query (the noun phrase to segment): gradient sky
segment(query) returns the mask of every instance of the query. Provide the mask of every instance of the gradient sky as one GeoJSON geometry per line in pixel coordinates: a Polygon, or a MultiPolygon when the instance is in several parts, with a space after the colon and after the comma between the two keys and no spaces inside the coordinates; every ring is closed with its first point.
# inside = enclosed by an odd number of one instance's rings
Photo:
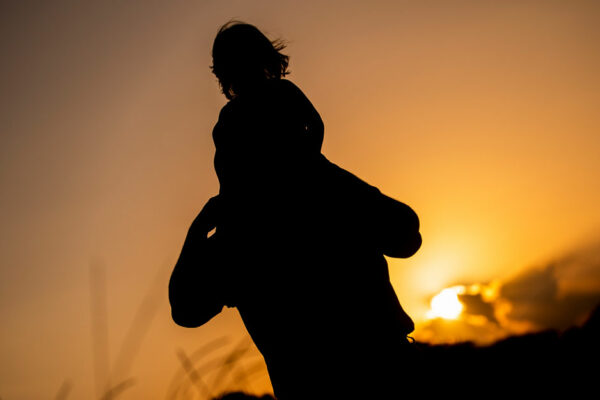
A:
{"type": "MultiPolygon", "coordinates": [[[[66,380],[72,398],[92,398],[97,380],[137,379],[121,398],[163,398],[179,365],[176,348],[189,353],[223,335],[229,342],[213,354],[226,353],[246,335],[236,310],[227,310],[201,329],[185,330],[171,322],[165,287],[189,225],[206,200],[219,190],[213,167],[212,128],[225,101],[209,69],[211,44],[220,25],[234,17],[256,25],[271,37],[286,39],[292,79],[312,101],[326,123],[323,151],[328,158],[414,208],[421,218],[424,243],[418,254],[407,260],[390,260],[390,274],[402,304],[418,324],[416,336],[453,341],[425,317],[431,297],[446,287],[479,283],[496,288],[492,301],[472,292],[485,305],[503,299],[505,320],[488,337],[535,328],[563,327],[572,322],[555,312],[582,311],[600,292],[600,211],[600,76],[600,4],[595,1],[246,1],[193,1],[47,2],[3,2],[0,6],[0,131],[0,236],[0,397],[7,400],[53,397],[66,380]],[[90,286],[92,268],[106,273],[108,337],[91,327],[104,326],[91,295],[103,285],[90,286]],[[104,360],[93,359],[93,337],[110,349],[104,360]],[[530,288],[544,287],[532,297],[530,288]]],[[[261,392],[269,389],[256,350],[250,349],[247,363],[258,367],[246,389],[261,392]]],[[[459,336],[476,341],[479,331],[466,320],[459,336]]]]}

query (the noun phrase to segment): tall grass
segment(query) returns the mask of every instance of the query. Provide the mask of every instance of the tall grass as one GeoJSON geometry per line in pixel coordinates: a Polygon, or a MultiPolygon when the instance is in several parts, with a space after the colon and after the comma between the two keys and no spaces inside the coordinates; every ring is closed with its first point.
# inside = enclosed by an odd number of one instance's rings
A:
{"type": "MultiPolygon", "coordinates": [[[[89,267],[91,329],[95,395],[97,400],[114,400],[121,397],[137,382],[130,374],[133,363],[140,351],[143,340],[147,334],[165,296],[165,276],[170,270],[170,265],[160,268],[151,283],[135,313],[122,345],[116,355],[114,364],[111,369],[110,361],[106,265],[100,260],[94,260],[89,267]]],[[[189,355],[182,349],[175,349],[175,356],[179,361],[179,366],[169,383],[165,399],[169,400],[186,399],[210,400],[222,397],[223,393],[231,392],[232,388],[242,386],[247,389],[252,377],[260,372],[266,372],[263,359],[251,360],[249,367],[243,366],[253,345],[251,339],[246,335],[224,356],[209,358],[214,352],[230,345],[230,340],[225,336],[217,338],[203,345],[189,355]]],[[[54,400],[68,400],[73,388],[73,383],[69,380],[65,380],[56,393],[54,400]]],[[[241,391],[236,394],[244,395],[241,391]]]]}

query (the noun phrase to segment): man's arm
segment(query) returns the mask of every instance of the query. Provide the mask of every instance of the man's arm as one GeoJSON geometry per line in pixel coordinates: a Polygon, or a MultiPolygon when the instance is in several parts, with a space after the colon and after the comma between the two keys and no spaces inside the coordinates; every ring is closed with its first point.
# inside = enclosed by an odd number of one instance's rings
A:
{"type": "Polygon", "coordinates": [[[221,311],[224,305],[221,273],[218,268],[218,254],[212,237],[207,239],[207,234],[216,227],[219,213],[219,204],[218,195],[210,199],[193,222],[188,231],[181,253],[172,273],[169,284],[169,299],[171,307],[172,318],[178,325],[186,327],[196,327],[204,324],[221,311]]]}

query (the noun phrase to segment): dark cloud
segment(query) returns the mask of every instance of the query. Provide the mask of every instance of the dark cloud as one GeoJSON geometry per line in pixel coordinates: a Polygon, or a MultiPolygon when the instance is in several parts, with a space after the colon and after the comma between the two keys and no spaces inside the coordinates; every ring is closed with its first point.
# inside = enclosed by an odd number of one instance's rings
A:
{"type": "Polygon", "coordinates": [[[419,326],[419,339],[432,343],[449,343],[465,341],[473,341],[479,344],[491,343],[516,333],[546,330],[565,331],[575,326],[581,326],[589,317],[594,309],[600,309],[600,242],[575,250],[536,268],[530,268],[503,282],[499,282],[459,285],[464,287],[464,293],[456,295],[464,307],[459,319],[453,320],[437,318],[426,321],[419,326]]]}
{"type": "Polygon", "coordinates": [[[600,246],[594,245],[574,252],[541,268],[527,270],[502,285],[499,292],[499,299],[510,303],[512,309],[505,315],[509,320],[532,323],[541,329],[564,329],[579,323],[583,321],[600,301],[600,246]]]}
{"type": "Polygon", "coordinates": [[[560,282],[561,286],[569,290],[593,292],[600,292],[600,244],[594,244],[582,248],[569,254],[557,261],[556,276],[560,282]]]}
{"type": "Polygon", "coordinates": [[[494,305],[491,303],[484,300],[481,294],[461,294],[457,297],[464,306],[463,314],[483,316],[487,318],[487,320],[494,323],[498,322],[495,315],[494,310],[494,305]]]}
{"type": "Polygon", "coordinates": [[[554,275],[554,265],[550,265],[543,269],[528,270],[502,286],[500,290],[500,296],[505,299],[514,302],[522,304],[541,304],[552,301],[556,296],[558,292],[558,286],[557,281],[554,275]]]}

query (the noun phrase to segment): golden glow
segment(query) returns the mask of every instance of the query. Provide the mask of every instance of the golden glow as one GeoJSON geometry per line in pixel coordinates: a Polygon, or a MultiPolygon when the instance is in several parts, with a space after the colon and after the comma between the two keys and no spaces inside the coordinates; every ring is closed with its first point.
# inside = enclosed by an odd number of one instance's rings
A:
{"type": "MultiPolygon", "coordinates": [[[[69,398],[98,398],[93,392],[88,260],[101,258],[107,263],[107,317],[110,357],[126,375],[111,370],[112,384],[132,376],[137,381],[125,397],[147,399],[166,392],[172,375],[182,367],[175,348],[193,350],[225,335],[234,343],[247,332],[236,309],[227,309],[200,329],[179,328],[171,321],[164,287],[169,277],[166,272],[157,295],[161,306],[151,324],[131,325],[156,270],[175,265],[189,225],[207,199],[219,192],[211,131],[226,100],[210,71],[212,41],[220,25],[234,16],[256,25],[271,37],[289,40],[291,79],[307,95],[325,121],[324,154],[332,161],[354,173],[386,194],[413,207],[420,219],[424,246],[410,259],[388,259],[390,277],[401,304],[416,324],[416,340],[446,344],[468,339],[482,345],[503,335],[531,331],[534,321],[510,318],[521,310],[502,295],[501,286],[525,268],[569,253],[583,242],[598,237],[600,192],[597,176],[600,169],[600,102],[599,1],[462,2],[460,7],[443,0],[428,2],[289,1],[241,2],[171,2],[167,7],[140,7],[139,1],[97,2],[88,7],[53,6],[50,24],[47,8],[14,1],[0,13],[3,35],[12,38],[0,75],[3,91],[0,185],[7,194],[0,201],[3,210],[0,277],[2,332],[2,363],[11,366],[0,373],[1,398],[40,398],[55,394],[66,378],[73,385],[69,398]],[[461,283],[481,283],[464,287],[475,306],[490,302],[494,312],[478,309],[452,289],[429,304],[441,290],[461,283]],[[142,340],[121,356],[116,353],[131,332],[147,332],[142,340]],[[479,310],[497,321],[485,323],[479,310]]],[[[561,293],[596,291],[596,281],[576,267],[556,277],[561,293]]],[[[271,388],[267,373],[250,375],[251,382],[236,381],[235,390],[246,384],[259,392],[271,388]]],[[[548,312],[569,312],[568,308],[550,308],[548,312]]],[[[545,299],[531,299],[538,310],[545,299]]]]}
{"type": "Polygon", "coordinates": [[[427,318],[441,318],[453,320],[458,318],[464,307],[458,298],[458,294],[465,293],[465,289],[462,285],[444,289],[440,293],[433,297],[430,304],[430,310],[427,314],[427,318]]]}
{"type": "Polygon", "coordinates": [[[497,279],[487,284],[481,284],[477,283],[469,286],[466,289],[466,293],[472,295],[481,295],[482,299],[488,302],[492,302],[498,298],[498,293],[501,283],[497,279]]]}

